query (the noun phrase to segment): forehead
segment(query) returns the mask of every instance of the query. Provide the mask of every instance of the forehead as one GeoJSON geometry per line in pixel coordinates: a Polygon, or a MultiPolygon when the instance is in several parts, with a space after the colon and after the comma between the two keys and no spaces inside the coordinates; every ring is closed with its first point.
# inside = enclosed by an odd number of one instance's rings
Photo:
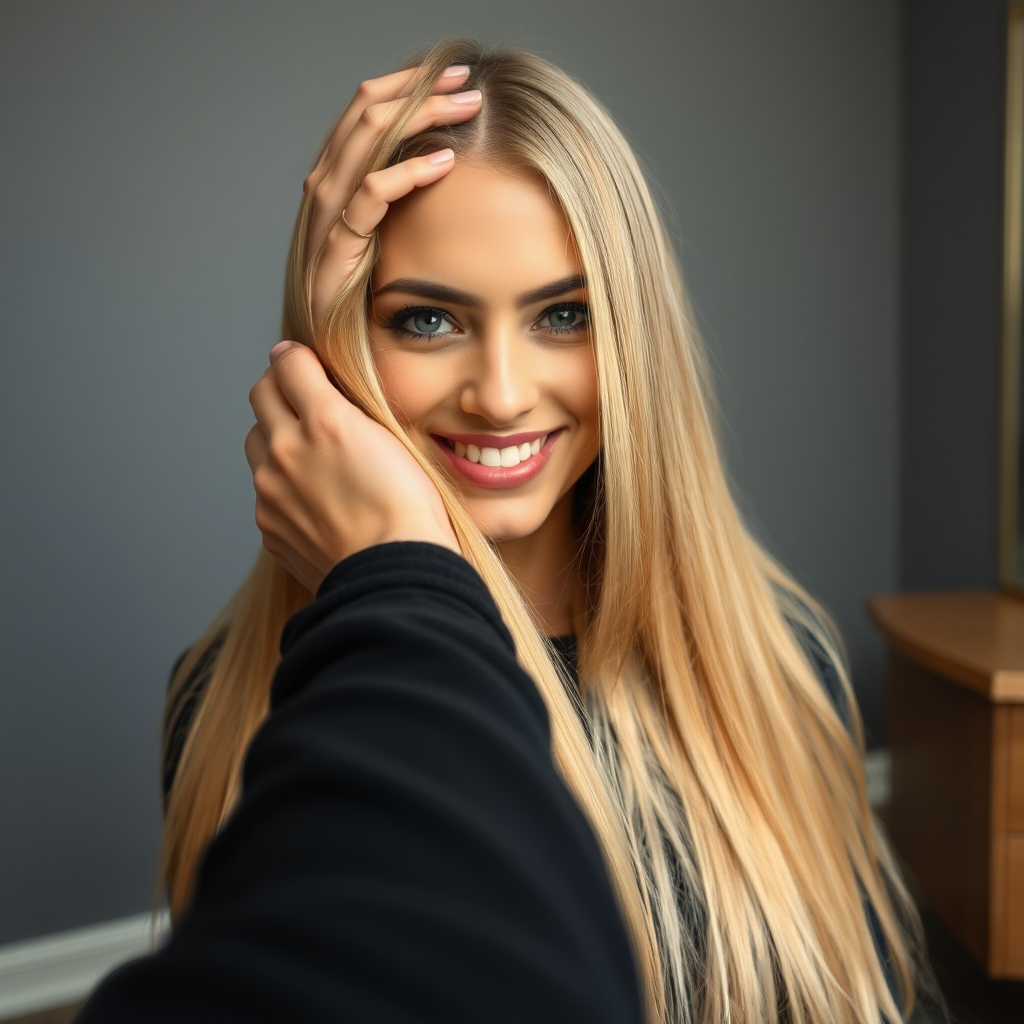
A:
{"type": "Polygon", "coordinates": [[[374,288],[400,277],[413,277],[457,287],[495,302],[581,271],[570,230],[544,179],[533,170],[472,163],[457,162],[451,173],[392,205],[380,226],[380,256],[374,272],[374,288]]]}

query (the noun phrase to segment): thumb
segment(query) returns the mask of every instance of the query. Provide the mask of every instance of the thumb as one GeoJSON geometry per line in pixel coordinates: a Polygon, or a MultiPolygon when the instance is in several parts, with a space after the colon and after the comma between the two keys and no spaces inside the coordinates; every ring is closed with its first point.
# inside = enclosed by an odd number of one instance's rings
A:
{"type": "Polygon", "coordinates": [[[347,401],[330,381],[316,354],[307,346],[291,341],[279,342],[271,351],[272,374],[284,396],[301,420],[307,420],[314,411],[332,406],[340,401],[347,405],[347,401]]]}
{"type": "Polygon", "coordinates": [[[282,340],[274,345],[270,351],[269,356],[271,366],[287,351],[292,348],[296,347],[299,343],[289,340],[282,340]]]}

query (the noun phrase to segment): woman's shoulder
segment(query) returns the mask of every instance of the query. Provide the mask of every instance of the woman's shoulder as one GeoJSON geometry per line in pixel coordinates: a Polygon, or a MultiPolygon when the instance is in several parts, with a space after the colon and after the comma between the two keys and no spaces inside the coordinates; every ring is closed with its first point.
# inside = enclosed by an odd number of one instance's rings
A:
{"type": "Polygon", "coordinates": [[[849,728],[851,724],[848,692],[843,680],[840,666],[843,662],[842,644],[834,627],[822,613],[799,594],[788,591],[780,594],[780,609],[791,631],[815,673],[841,721],[849,728]]]}
{"type": "Polygon", "coordinates": [[[187,677],[176,687],[174,682],[184,662],[195,650],[191,647],[183,651],[176,660],[171,671],[168,686],[168,699],[164,714],[164,753],[162,769],[162,785],[165,809],[180,760],[185,741],[190,731],[196,711],[208,684],[216,660],[224,643],[226,632],[221,632],[214,637],[199,654],[187,677]]]}

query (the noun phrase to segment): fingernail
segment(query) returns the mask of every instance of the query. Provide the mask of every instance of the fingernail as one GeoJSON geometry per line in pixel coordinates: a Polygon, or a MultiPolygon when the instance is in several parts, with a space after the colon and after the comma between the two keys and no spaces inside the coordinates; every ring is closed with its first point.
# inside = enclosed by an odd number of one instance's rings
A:
{"type": "Polygon", "coordinates": [[[442,78],[462,77],[468,75],[470,70],[469,66],[463,65],[457,65],[449,67],[443,74],[442,78]]]}
{"type": "Polygon", "coordinates": [[[281,356],[284,352],[297,345],[296,341],[282,340],[273,346],[270,352],[269,356],[271,363],[281,356]]]}
{"type": "Polygon", "coordinates": [[[454,159],[454,151],[450,148],[436,151],[427,155],[426,159],[433,164],[439,164],[448,162],[454,159]]]}
{"type": "Polygon", "coordinates": [[[468,91],[452,94],[448,98],[453,102],[459,104],[475,104],[481,100],[481,94],[480,90],[470,90],[468,91]]]}

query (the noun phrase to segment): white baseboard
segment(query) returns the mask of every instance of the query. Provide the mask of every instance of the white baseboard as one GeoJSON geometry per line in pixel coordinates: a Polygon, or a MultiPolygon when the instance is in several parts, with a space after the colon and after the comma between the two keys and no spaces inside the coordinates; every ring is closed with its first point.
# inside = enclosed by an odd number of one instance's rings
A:
{"type": "Polygon", "coordinates": [[[154,922],[150,915],[144,914],[11,944],[0,946],[0,1021],[83,1000],[100,979],[121,963],[150,951],[167,930],[167,916],[164,912],[154,922]]]}
{"type": "Polygon", "coordinates": [[[890,794],[890,780],[891,758],[888,750],[883,748],[866,752],[865,767],[866,783],[869,801],[874,809],[885,805],[889,802],[890,794]]]}

